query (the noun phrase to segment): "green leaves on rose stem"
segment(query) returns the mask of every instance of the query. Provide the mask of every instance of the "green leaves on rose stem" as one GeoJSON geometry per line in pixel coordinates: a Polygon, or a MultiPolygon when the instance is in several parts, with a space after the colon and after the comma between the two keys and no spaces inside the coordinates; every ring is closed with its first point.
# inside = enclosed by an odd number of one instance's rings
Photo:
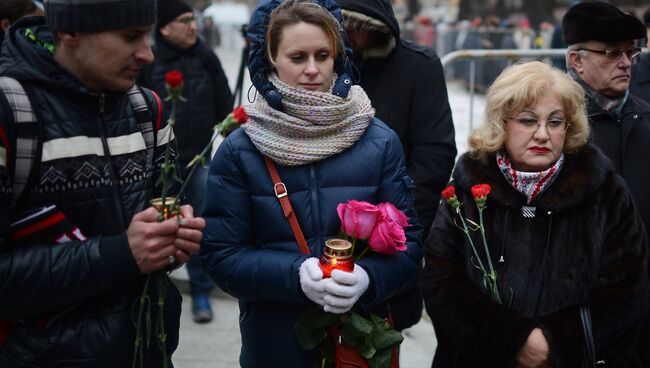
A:
{"type": "Polygon", "coordinates": [[[325,312],[319,307],[315,307],[309,309],[303,313],[296,323],[295,328],[298,339],[302,347],[307,350],[313,349],[319,346],[329,335],[329,327],[336,322],[338,318],[337,315],[325,312]]]}
{"type": "Polygon", "coordinates": [[[397,331],[384,319],[372,314],[367,317],[353,311],[339,315],[324,312],[320,307],[309,308],[298,320],[295,329],[301,346],[306,350],[310,350],[320,346],[324,348],[325,356],[325,366],[330,367],[333,363],[334,351],[330,336],[330,328],[334,323],[338,324],[342,342],[351,347],[367,360],[372,368],[390,368],[392,348],[400,344],[403,340],[403,336],[397,331]]]}

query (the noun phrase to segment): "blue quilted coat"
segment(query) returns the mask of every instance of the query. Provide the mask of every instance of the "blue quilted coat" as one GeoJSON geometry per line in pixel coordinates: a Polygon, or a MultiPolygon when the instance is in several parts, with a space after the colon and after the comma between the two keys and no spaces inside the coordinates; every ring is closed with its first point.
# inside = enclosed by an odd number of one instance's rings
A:
{"type": "MultiPolygon", "coordinates": [[[[299,344],[294,331],[295,321],[306,309],[314,305],[302,292],[299,280],[299,266],[308,257],[301,254],[289,224],[283,214],[261,155],[243,130],[239,128],[222,143],[210,167],[204,216],[207,222],[201,254],[204,265],[220,288],[239,299],[242,346],[240,361],[242,367],[312,367],[318,359],[320,351],[305,351],[299,344]]],[[[295,167],[278,166],[280,175],[286,186],[297,217],[313,256],[319,257],[328,238],[337,236],[341,224],[336,212],[337,204],[353,199],[372,203],[391,202],[408,215],[413,226],[406,228],[408,250],[391,256],[371,252],[356,263],[369,274],[370,286],[354,308],[378,311],[385,301],[407,284],[415,274],[421,259],[419,237],[421,229],[413,209],[413,181],[406,173],[401,145],[397,135],[382,122],[374,118],[358,142],[343,152],[316,163],[295,167]]]]}

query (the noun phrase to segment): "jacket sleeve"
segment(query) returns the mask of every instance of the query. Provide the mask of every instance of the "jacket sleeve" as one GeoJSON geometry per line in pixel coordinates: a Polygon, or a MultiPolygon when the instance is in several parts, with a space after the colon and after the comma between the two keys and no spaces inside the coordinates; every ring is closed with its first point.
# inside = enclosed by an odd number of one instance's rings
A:
{"type": "Polygon", "coordinates": [[[458,367],[513,367],[517,353],[535,326],[534,321],[495,302],[475,285],[467,275],[464,250],[464,234],[454,223],[455,213],[447,204],[441,204],[425,245],[425,263],[422,282],[424,298],[427,311],[432,320],[440,348],[451,354],[458,367]]]}
{"type": "MultiPolygon", "coordinates": [[[[592,326],[596,348],[597,360],[605,360],[608,366],[627,366],[627,359],[631,355],[648,309],[647,249],[648,245],[647,236],[630,194],[621,178],[616,175],[611,175],[607,185],[612,189],[603,194],[604,212],[605,216],[599,223],[604,227],[596,283],[590,293],[587,302],[591,310],[592,326]]],[[[581,366],[584,341],[579,315],[579,305],[545,316],[539,323],[549,343],[552,366],[570,367],[581,366]]]]}
{"type": "Polygon", "coordinates": [[[422,259],[420,236],[422,229],[418,221],[413,206],[412,181],[406,172],[402,147],[396,134],[391,130],[385,153],[381,182],[378,191],[377,203],[390,202],[408,216],[410,226],[405,229],[407,251],[399,251],[393,255],[385,255],[374,252],[370,252],[356,262],[368,272],[371,283],[368,290],[360,300],[360,305],[365,308],[371,308],[386,302],[390,298],[408,285],[416,275],[417,271],[422,259]]]}
{"type": "Polygon", "coordinates": [[[0,320],[7,319],[29,318],[63,310],[97,296],[117,286],[130,282],[138,271],[130,251],[125,233],[105,237],[97,236],[81,241],[76,240],[59,243],[41,241],[30,245],[17,245],[10,237],[10,225],[15,219],[11,211],[11,175],[8,164],[12,162],[11,135],[3,105],[0,105],[0,320]]]}
{"type": "Polygon", "coordinates": [[[244,166],[262,165],[258,172],[266,172],[260,156],[259,162],[241,162],[240,157],[233,149],[233,139],[242,139],[243,132],[234,132],[222,143],[211,163],[208,178],[203,216],[206,222],[200,254],[205,268],[218,286],[223,290],[237,298],[251,302],[309,302],[300,289],[299,276],[299,267],[307,257],[297,252],[288,252],[272,249],[262,249],[255,246],[253,199],[248,187],[249,179],[244,172],[244,166]]]}
{"type": "Polygon", "coordinates": [[[449,179],[453,167],[456,154],[455,134],[443,71],[439,58],[434,55],[428,55],[425,63],[420,63],[417,70],[413,71],[413,75],[417,75],[413,87],[414,95],[411,101],[409,123],[408,157],[407,168],[416,183],[415,196],[415,206],[423,228],[423,240],[429,231],[435,215],[440,198],[440,194],[449,179]]]}

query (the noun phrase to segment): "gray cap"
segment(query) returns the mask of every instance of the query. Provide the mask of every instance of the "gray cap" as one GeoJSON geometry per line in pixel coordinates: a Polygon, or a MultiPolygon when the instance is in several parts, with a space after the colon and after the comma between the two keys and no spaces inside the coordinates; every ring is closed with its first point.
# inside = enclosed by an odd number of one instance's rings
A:
{"type": "Polygon", "coordinates": [[[130,28],[139,26],[152,25],[156,23],[157,0],[45,0],[45,14],[48,27],[54,31],[77,32],[97,32],[130,28]]]}

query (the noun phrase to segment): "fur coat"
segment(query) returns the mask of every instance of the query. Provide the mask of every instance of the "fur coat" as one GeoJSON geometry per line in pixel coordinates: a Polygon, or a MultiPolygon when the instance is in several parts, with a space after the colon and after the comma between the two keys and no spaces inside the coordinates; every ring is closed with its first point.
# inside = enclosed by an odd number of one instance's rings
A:
{"type": "MultiPolygon", "coordinates": [[[[478,222],[478,212],[470,191],[472,184],[487,183],[492,187],[484,214],[487,241],[492,262],[497,273],[497,282],[503,305],[492,301],[482,284],[482,276],[465,235],[456,224],[460,224],[454,210],[447,204],[441,205],[425,247],[426,263],[423,278],[426,308],[433,321],[438,341],[433,367],[514,367],[517,355],[533,328],[540,327],[549,345],[549,365],[553,367],[582,367],[584,345],[578,307],[587,302],[591,309],[597,360],[604,360],[608,367],[632,367],[637,358],[633,346],[647,310],[647,281],[646,272],[647,238],[631,196],[621,177],[616,174],[609,160],[595,146],[587,145],[575,154],[568,154],[555,182],[532,203],[535,213],[534,218],[523,218],[521,209],[526,203],[525,196],[514,189],[499,171],[493,155],[486,164],[475,160],[466,154],[460,158],[453,175],[465,218],[478,222]]],[[[475,231],[472,236],[483,264],[487,262],[480,233],[475,231]]]]}

